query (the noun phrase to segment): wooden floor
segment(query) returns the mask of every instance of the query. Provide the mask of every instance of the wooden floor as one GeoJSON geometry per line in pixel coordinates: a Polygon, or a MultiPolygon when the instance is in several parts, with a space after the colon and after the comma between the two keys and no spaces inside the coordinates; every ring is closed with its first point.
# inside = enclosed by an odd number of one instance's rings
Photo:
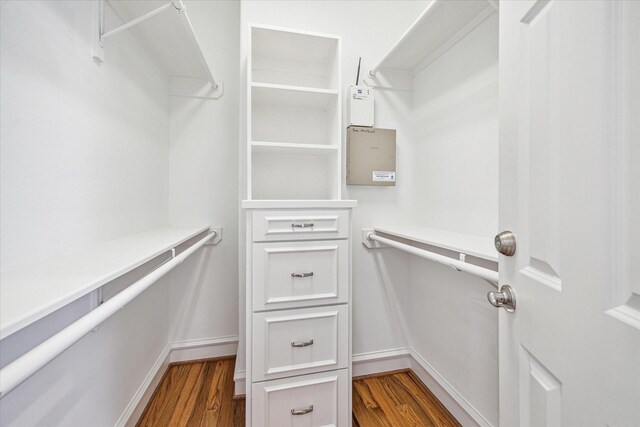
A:
{"type": "MultiPolygon", "coordinates": [[[[233,399],[234,382],[233,377],[235,357],[173,364],[167,370],[136,426],[171,426],[244,427],[244,399],[233,399]]],[[[455,419],[410,370],[353,379],[353,427],[405,427],[456,426],[460,425],[455,419]]]]}
{"type": "Polygon", "coordinates": [[[231,427],[244,426],[244,399],[233,399],[234,389],[233,377],[235,362],[235,357],[183,363],[171,364],[158,386],[139,421],[137,426],[169,426],[173,427],[186,426],[231,427]]]}
{"type": "Polygon", "coordinates": [[[411,370],[405,370],[392,373],[354,378],[353,383],[353,427],[394,427],[461,426],[440,402],[417,377],[411,370]]]}

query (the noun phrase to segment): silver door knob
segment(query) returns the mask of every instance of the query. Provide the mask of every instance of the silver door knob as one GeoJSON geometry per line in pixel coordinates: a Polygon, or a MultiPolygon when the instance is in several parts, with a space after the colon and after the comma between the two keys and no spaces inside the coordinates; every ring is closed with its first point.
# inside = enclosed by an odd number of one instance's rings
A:
{"type": "Polygon", "coordinates": [[[502,254],[506,256],[511,256],[515,254],[516,248],[516,243],[515,234],[510,231],[504,231],[495,236],[494,240],[494,244],[497,251],[502,254]]]}
{"type": "Polygon", "coordinates": [[[498,292],[487,292],[487,298],[492,305],[499,308],[501,307],[510,312],[514,312],[516,307],[516,300],[515,295],[512,288],[508,285],[503,285],[498,292]]]}

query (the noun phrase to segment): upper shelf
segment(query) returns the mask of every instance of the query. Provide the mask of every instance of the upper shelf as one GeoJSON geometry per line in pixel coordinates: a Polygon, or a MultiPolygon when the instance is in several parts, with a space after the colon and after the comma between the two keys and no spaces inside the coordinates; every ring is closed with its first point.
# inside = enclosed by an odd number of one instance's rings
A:
{"type": "Polygon", "coordinates": [[[251,50],[250,61],[252,81],[262,83],[283,84],[324,89],[338,89],[339,37],[320,34],[287,30],[280,28],[251,25],[251,50]]]}
{"type": "Polygon", "coordinates": [[[0,339],[4,338],[126,273],[198,235],[207,231],[208,227],[166,227],[104,243],[73,254],[50,258],[28,268],[12,270],[1,273],[0,288],[0,339]]]}
{"type": "Polygon", "coordinates": [[[387,226],[377,226],[372,228],[376,231],[416,242],[438,247],[450,250],[494,262],[498,262],[498,258],[497,253],[493,245],[493,240],[489,238],[446,231],[417,226],[393,225],[387,226]]]}
{"type": "Polygon", "coordinates": [[[378,71],[385,69],[405,71],[410,72],[414,75],[418,73],[465,36],[485,19],[496,11],[497,2],[490,0],[434,0],[425,10],[382,59],[370,72],[370,77],[374,77],[378,71]]]}
{"type": "Polygon", "coordinates": [[[142,44],[153,56],[170,77],[176,77],[209,81],[213,89],[217,89],[218,85],[208,64],[195,34],[184,3],[180,0],[175,1],[159,0],[147,0],[143,1],[127,0],[111,1],[101,0],[109,5],[124,24],[115,28],[103,28],[100,43],[104,45],[104,41],[123,30],[130,29],[142,44]]]}

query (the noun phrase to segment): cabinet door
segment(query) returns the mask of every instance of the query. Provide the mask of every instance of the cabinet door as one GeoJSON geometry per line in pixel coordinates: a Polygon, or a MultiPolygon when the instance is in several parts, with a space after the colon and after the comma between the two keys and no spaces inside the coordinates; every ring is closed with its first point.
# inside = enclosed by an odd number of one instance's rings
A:
{"type": "Polygon", "coordinates": [[[294,426],[316,427],[323,426],[336,426],[345,427],[350,425],[350,416],[348,404],[349,383],[347,369],[325,373],[309,375],[282,380],[278,380],[259,383],[253,385],[253,425],[273,427],[294,426]]]}
{"type": "Polygon", "coordinates": [[[253,352],[252,373],[254,382],[265,380],[348,367],[348,305],[339,305],[326,307],[259,313],[253,314],[253,334],[252,345],[253,352]]]}
{"type": "Polygon", "coordinates": [[[349,259],[347,239],[337,241],[257,243],[253,245],[253,311],[344,303],[348,301],[349,259]]]}

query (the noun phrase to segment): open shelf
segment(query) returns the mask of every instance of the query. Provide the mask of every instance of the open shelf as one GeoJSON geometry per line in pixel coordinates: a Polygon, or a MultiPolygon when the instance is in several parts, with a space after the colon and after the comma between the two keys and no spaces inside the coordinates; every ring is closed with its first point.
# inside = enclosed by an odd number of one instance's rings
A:
{"type": "Polygon", "coordinates": [[[386,55],[379,62],[369,73],[373,77],[380,70],[384,69],[406,71],[415,75],[431,63],[460,40],[488,17],[496,12],[493,1],[485,0],[467,0],[463,1],[441,0],[434,0],[424,11],[386,55]]]}
{"type": "Polygon", "coordinates": [[[255,25],[250,25],[251,38],[248,74],[248,103],[247,126],[248,164],[247,195],[249,200],[340,200],[341,190],[341,136],[340,37],[255,25]]]}
{"type": "Polygon", "coordinates": [[[491,238],[465,234],[442,230],[428,228],[419,226],[401,225],[385,225],[372,227],[375,231],[415,242],[429,245],[461,253],[497,263],[498,259],[497,253],[494,247],[493,239],[491,238]]]}
{"type": "Polygon", "coordinates": [[[334,156],[293,153],[282,154],[263,150],[252,153],[252,199],[282,200],[311,199],[337,199],[337,194],[339,183],[337,179],[338,172],[336,171],[337,163],[334,156]]]}
{"type": "Polygon", "coordinates": [[[278,28],[254,26],[252,30],[251,43],[251,69],[253,82],[295,85],[313,88],[338,90],[338,59],[339,51],[338,46],[339,38],[335,37],[310,33],[286,31],[278,28]]]}
{"type": "Polygon", "coordinates": [[[337,102],[338,94],[337,90],[311,88],[296,86],[275,84],[259,83],[252,83],[252,98],[254,103],[266,105],[323,109],[327,108],[333,103],[337,102]]]}
{"type": "Polygon", "coordinates": [[[28,268],[12,270],[1,273],[0,288],[0,339],[4,338],[117,278],[196,236],[207,231],[210,227],[164,227],[155,230],[104,243],[72,254],[50,258],[28,268]]]}
{"type": "MultiPolygon", "coordinates": [[[[210,68],[204,56],[199,43],[196,37],[186,9],[179,11],[172,5],[161,12],[130,28],[130,30],[140,42],[152,55],[169,76],[209,81],[215,89],[216,84],[210,68]]],[[[105,0],[119,18],[125,23],[148,14],[168,4],[167,0],[156,0],[136,1],[130,0],[109,1],[105,0]]],[[[111,28],[106,28],[104,32],[108,33],[111,28]]],[[[108,43],[108,39],[104,41],[108,43]]]]}
{"type": "Polygon", "coordinates": [[[297,143],[260,142],[256,141],[251,143],[253,153],[276,154],[289,154],[312,155],[323,156],[336,154],[339,147],[334,145],[311,144],[297,143]]]}
{"type": "Polygon", "coordinates": [[[279,143],[301,143],[321,145],[339,145],[338,121],[339,101],[338,91],[313,89],[282,85],[260,84],[253,83],[252,87],[251,120],[251,138],[255,141],[259,141],[279,143]]]}

